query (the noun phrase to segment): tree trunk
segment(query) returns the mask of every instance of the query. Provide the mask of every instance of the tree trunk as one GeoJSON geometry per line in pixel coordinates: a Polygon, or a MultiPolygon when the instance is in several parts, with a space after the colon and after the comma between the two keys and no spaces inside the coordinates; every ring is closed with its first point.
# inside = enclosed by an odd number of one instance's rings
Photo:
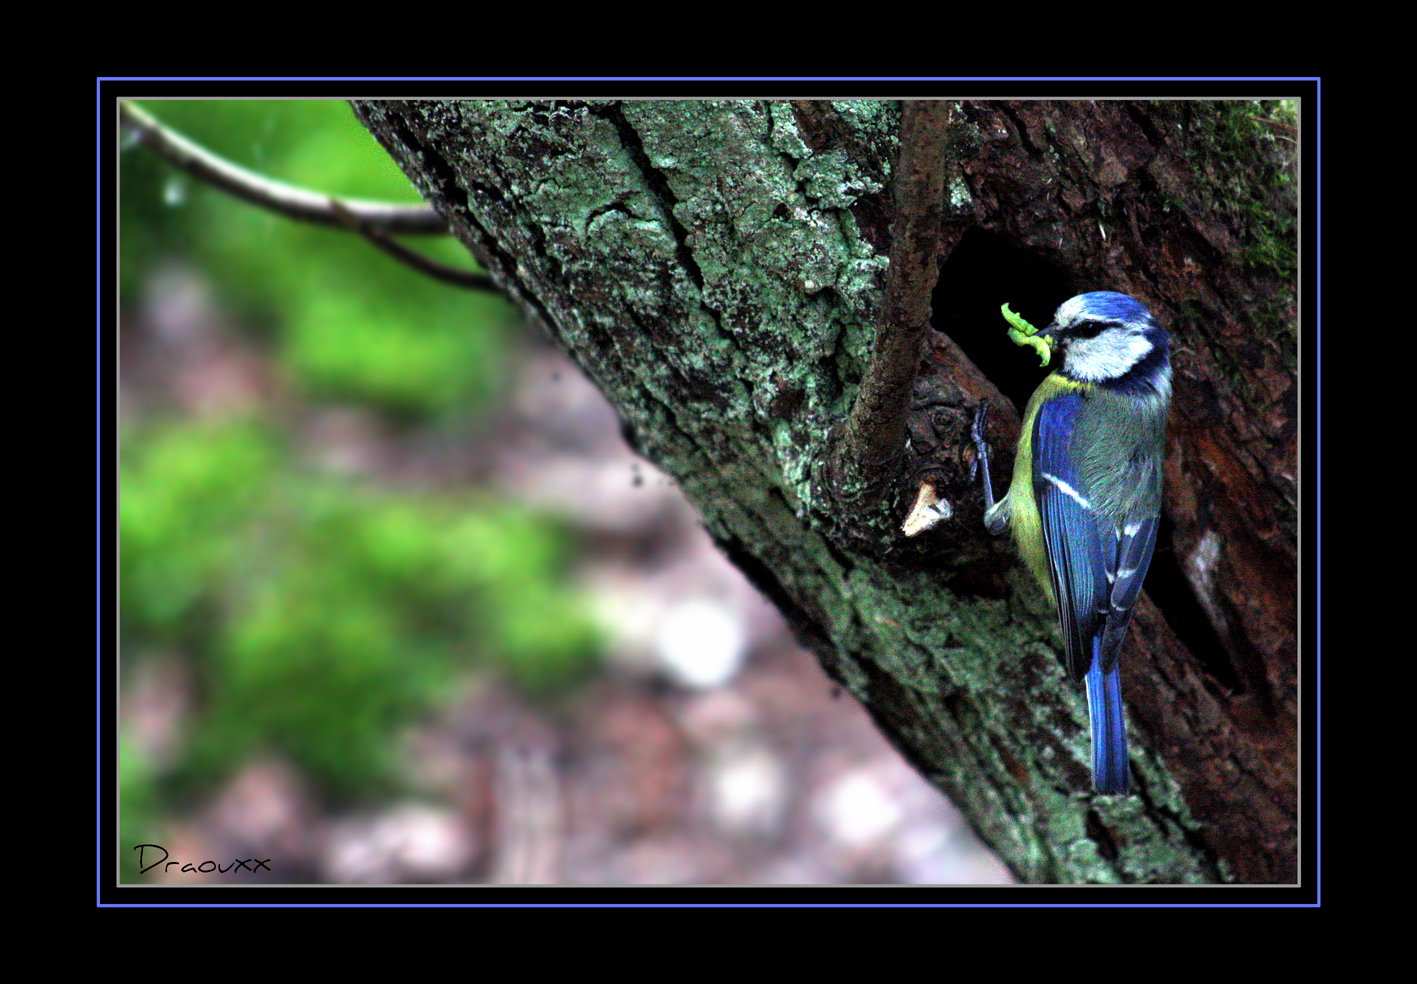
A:
{"type": "Polygon", "coordinates": [[[1287,882],[1296,879],[1296,339],[1292,115],[1275,103],[960,103],[949,106],[940,281],[933,298],[933,329],[885,504],[855,511],[824,482],[824,467],[870,362],[890,246],[899,103],[649,102],[356,102],[355,111],[515,302],[557,340],[614,404],[630,444],[676,479],[725,555],[780,608],[832,678],[862,703],[905,758],[954,801],[1022,880],[1069,882],[1287,882]],[[981,491],[969,479],[969,425],[976,403],[991,402],[1002,492],[1022,402],[1043,373],[1031,351],[1010,346],[997,308],[1005,301],[1040,326],[1064,298],[1089,289],[1120,290],[1140,298],[1172,333],[1175,391],[1166,462],[1166,524],[1122,660],[1132,739],[1134,797],[1092,795],[1085,700],[1066,680],[1054,616],[1009,547],[983,532],[981,491]],[[953,511],[949,520],[911,540],[898,531],[921,478],[932,479],[953,511]]]}

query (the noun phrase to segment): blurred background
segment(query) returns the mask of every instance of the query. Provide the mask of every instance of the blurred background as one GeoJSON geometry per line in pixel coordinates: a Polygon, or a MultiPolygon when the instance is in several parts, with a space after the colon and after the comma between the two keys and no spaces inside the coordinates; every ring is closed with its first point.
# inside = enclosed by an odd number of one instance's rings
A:
{"type": "MultiPolygon", "coordinates": [[[[721,884],[1000,883],[1011,879],[943,799],[894,754],[857,704],[837,691],[778,616],[714,549],[674,485],[620,440],[615,414],[575,367],[493,295],[444,287],[398,264],[350,234],[294,223],[199,185],[126,137],[121,154],[120,751],[122,881],[150,882],[721,884]],[[229,866],[235,858],[270,858],[270,872],[183,873],[166,860],[229,866]]],[[[350,197],[415,203],[419,200],[376,143],[341,102],[142,102],[159,120],[235,163],[291,184],[350,197]]],[[[450,266],[470,265],[452,240],[404,240],[450,266]]]]}

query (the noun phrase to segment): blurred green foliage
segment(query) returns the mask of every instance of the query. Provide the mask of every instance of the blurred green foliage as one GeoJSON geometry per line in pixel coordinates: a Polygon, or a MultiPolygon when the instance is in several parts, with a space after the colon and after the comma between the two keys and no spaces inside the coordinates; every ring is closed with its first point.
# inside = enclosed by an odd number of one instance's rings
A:
{"type": "Polygon", "coordinates": [[[335,798],[381,790],[390,775],[397,726],[431,709],[470,666],[494,667],[532,693],[551,693],[577,680],[597,648],[591,623],[564,582],[570,544],[567,535],[514,505],[365,488],[294,467],[275,433],[247,421],[172,425],[125,444],[120,471],[122,641],[125,659],[151,651],[191,653],[202,707],[177,776],[179,786],[226,774],[256,753],[278,751],[335,798]]]}
{"type": "MultiPolygon", "coordinates": [[[[291,401],[259,411],[205,418],[125,419],[120,439],[121,653],[125,674],[151,654],[184,662],[194,693],[180,749],[158,766],[126,731],[120,744],[124,845],[152,841],[181,798],[207,789],[256,755],[274,754],[298,768],[328,799],[344,800],[385,794],[397,787],[395,760],[400,729],[435,710],[475,668],[498,672],[535,696],[562,692],[588,673],[600,648],[593,624],[566,577],[573,541],[567,530],[516,505],[466,491],[394,490],[324,471],[300,457],[297,424],[277,416],[291,401]]],[[[525,330],[499,299],[430,282],[346,233],[299,225],[202,187],[139,148],[123,154],[121,180],[122,290],[125,313],[137,308],[153,269],[176,260],[199,271],[232,319],[256,333],[299,402],[331,399],[371,407],[408,428],[443,429],[493,403],[505,379],[510,332],[525,330]]],[[[289,183],[351,196],[416,202],[416,195],[343,103],[143,102],[160,121],[238,163],[289,183]]],[[[432,239],[414,245],[451,265],[470,265],[457,244],[432,239]]]]}

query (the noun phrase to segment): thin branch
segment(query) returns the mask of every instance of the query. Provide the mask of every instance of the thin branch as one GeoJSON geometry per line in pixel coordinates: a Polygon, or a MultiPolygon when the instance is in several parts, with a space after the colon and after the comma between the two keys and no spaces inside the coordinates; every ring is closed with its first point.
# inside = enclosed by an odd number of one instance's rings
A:
{"type": "Polygon", "coordinates": [[[435,280],[462,288],[500,293],[501,289],[489,274],[448,267],[404,246],[358,214],[349,210],[343,202],[332,198],[328,201],[332,211],[343,220],[345,227],[361,235],[377,248],[403,263],[435,280]]]}
{"type": "Polygon", "coordinates": [[[850,486],[857,486],[869,505],[884,497],[897,475],[896,465],[905,443],[905,424],[911,389],[922,357],[931,297],[938,276],[944,183],[944,132],[950,105],[936,101],[909,101],[903,105],[899,157],[894,180],[895,215],[884,300],[870,365],[861,385],[836,454],[839,493],[851,494],[850,486]]]}
{"type": "Polygon", "coordinates": [[[434,279],[460,287],[501,293],[497,283],[486,273],[460,270],[435,262],[391,239],[389,234],[448,235],[447,222],[428,205],[403,205],[329,196],[266,178],[225,160],[176,133],[128,100],[119,100],[120,117],[124,124],[140,136],[141,142],[170,163],[199,180],[257,206],[297,220],[341,228],[358,233],[392,257],[434,279]]]}
{"type": "MultiPolygon", "coordinates": [[[[246,201],[298,220],[346,228],[349,224],[331,208],[332,197],[269,179],[224,160],[164,126],[146,112],[127,100],[119,100],[121,121],[141,136],[143,143],[170,163],[198,179],[246,201]]],[[[428,205],[403,205],[341,198],[342,207],[369,225],[390,233],[437,235],[448,235],[447,223],[428,205]]]]}

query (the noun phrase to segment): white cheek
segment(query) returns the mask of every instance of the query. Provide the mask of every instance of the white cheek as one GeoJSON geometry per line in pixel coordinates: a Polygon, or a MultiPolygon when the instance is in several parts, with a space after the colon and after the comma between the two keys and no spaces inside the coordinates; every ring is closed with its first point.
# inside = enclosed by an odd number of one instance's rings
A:
{"type": "Polygon", "coordinates": [[[1077,339],[1069,344],[1065,361],[1066,368],[1074,377],[1091,381],[1100,381],[1117,378],[1125,374],[1152,350],[1153,346],[1143,334],[1130,335],[1119,344],[1115,337],[1110,338],[1105,334],[1091,339],[1077,339]]]}

